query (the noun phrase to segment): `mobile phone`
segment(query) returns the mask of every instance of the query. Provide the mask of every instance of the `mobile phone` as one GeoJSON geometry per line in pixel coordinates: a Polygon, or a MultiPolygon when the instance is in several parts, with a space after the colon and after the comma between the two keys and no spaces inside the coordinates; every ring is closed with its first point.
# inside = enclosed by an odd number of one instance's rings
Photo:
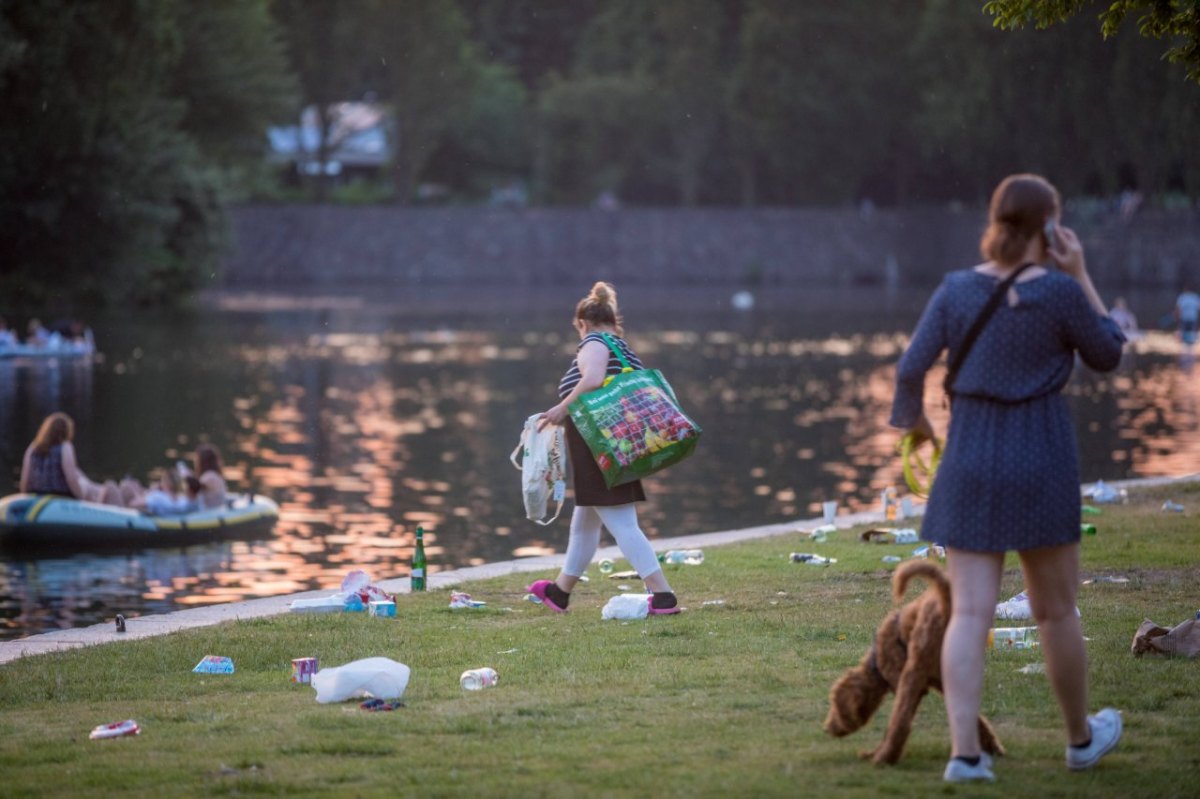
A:
{"type": "Polygon", "coordinates": [[[1056,246],[1056,223],[1052,220],[1048,220],[1044,226],[1043,231],[1047,247],[1052,248],[1056,246]]]}

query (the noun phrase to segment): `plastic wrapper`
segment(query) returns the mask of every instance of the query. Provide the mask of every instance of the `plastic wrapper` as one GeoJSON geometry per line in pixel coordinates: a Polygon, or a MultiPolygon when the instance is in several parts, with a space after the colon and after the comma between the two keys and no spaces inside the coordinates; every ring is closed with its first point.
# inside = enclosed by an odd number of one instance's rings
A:
{"type": "Polygon", "coordinates": [[[402,697],[407,687],[411,671],[408,666],[385,657],[373,657],[350,662],[341,666],[321,669],[312,678],[311,683],[317,693],[316,700],[320,703],[342,702],[352,698],[398,699],[402,697]]]}
{"type": "Polygon", "coordinates": [[[652,595],[646,594],[622,594],[611,597],[602,610],[602,619],[608,620],[615,619],[638,619],[647,618],[649,614],[649,603],[652,595]]]}

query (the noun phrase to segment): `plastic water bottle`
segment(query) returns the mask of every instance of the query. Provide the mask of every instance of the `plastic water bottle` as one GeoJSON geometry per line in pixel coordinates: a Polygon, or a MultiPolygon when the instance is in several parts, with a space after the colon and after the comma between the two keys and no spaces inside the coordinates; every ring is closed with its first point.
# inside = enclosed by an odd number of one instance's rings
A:
{"type": "Polygon", "coordinates": [[[677,565],[681,564],[694,565],[702,564],[704,560],[704,554],[702,550],[696,549],[692,550],[670,550],[659,556],[659,561],[664,564],[677,565]]]}
{"type": "Polygon", "coordinates": [[[988,632],[988,648],[995,649],[1011,649],[1015,650],[1037,648],[1039,644],[1038,639],[1038,630],[1036,626],[1030,627],[1020,627],[994,628],[988,632]]]}
{"type": "Polygon", "coordinates": [[[1095,525],[1088,523],[1082,523],[1080,527],[1081,533],[1087,535],[1096,535],[1097,529],[1095,525]]]}
{"type": "Polygon", "coordinates": [[[615,567],[614,562],[610,559],[605,558],[600,561],[598,565],[599,571],[603,574],[609,574],[613,572],[615,567]]]}
{"type": "Polygon", "coordinates": [[[480,690],[486,687],[491,687],[496,685],[498,681],[498,675],[496,671],[488,666],[483,668],[471,669],[464,672],[460,678],[460,684],[463,689],[475,691],[480,690]]]}

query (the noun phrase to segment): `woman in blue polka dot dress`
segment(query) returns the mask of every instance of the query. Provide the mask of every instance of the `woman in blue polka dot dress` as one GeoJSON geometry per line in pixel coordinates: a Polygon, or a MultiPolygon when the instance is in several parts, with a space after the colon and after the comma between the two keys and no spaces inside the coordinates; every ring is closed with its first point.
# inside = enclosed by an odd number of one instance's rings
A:
{"type": "Polygon", "coordinates": [[[1068,734],[1067,765],[1073,769],[1088,768],[1117,744],[1121,730],[1120,714],[1110,708],[1087,716],[1086,654],[1075,602],[1079,575],[1080,481],[1076,439],[1062,390],[1074,368],[1076,353],[1092,368],[1106,372],[1118,366],[1124,339],[1090,280],[1080,242],[1073,231],[1058,224],[1061,203],[1054,187],[1036,175],[1014,175],[1004,180],[994,192],[981,248],[986,263],[947,275],[927,305],[910,344],[899,362],[891,425],[913,432],[919,442],[934,435],[923,410],[924,376],[945,349],[953,358],[993,291],[1002,280],[1027,264],[970,349],[951,388],[951,419],[946,448],[923,521],[922,538],[945,545],[953,606],[942,650],[942,674],[953,752],[943,777],[948,781],[994,780],[990,758],[981,754],[976,719],[980,710],[984,657],[999,591],[1005,551],[1018,550],[1049,678],[1064,717],[1068,734]]]}

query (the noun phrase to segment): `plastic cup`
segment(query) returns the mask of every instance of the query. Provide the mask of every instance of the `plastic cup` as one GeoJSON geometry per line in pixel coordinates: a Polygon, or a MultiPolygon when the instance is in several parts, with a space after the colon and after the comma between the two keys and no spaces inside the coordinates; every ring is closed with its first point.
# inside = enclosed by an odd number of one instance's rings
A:
{"type": "Polygon", "coordinates": [[[827,501],[822,503],[822,507],[823,519],[825,523],[833,523],[835,520],[839,503],[836,501],[827,501]]]}

